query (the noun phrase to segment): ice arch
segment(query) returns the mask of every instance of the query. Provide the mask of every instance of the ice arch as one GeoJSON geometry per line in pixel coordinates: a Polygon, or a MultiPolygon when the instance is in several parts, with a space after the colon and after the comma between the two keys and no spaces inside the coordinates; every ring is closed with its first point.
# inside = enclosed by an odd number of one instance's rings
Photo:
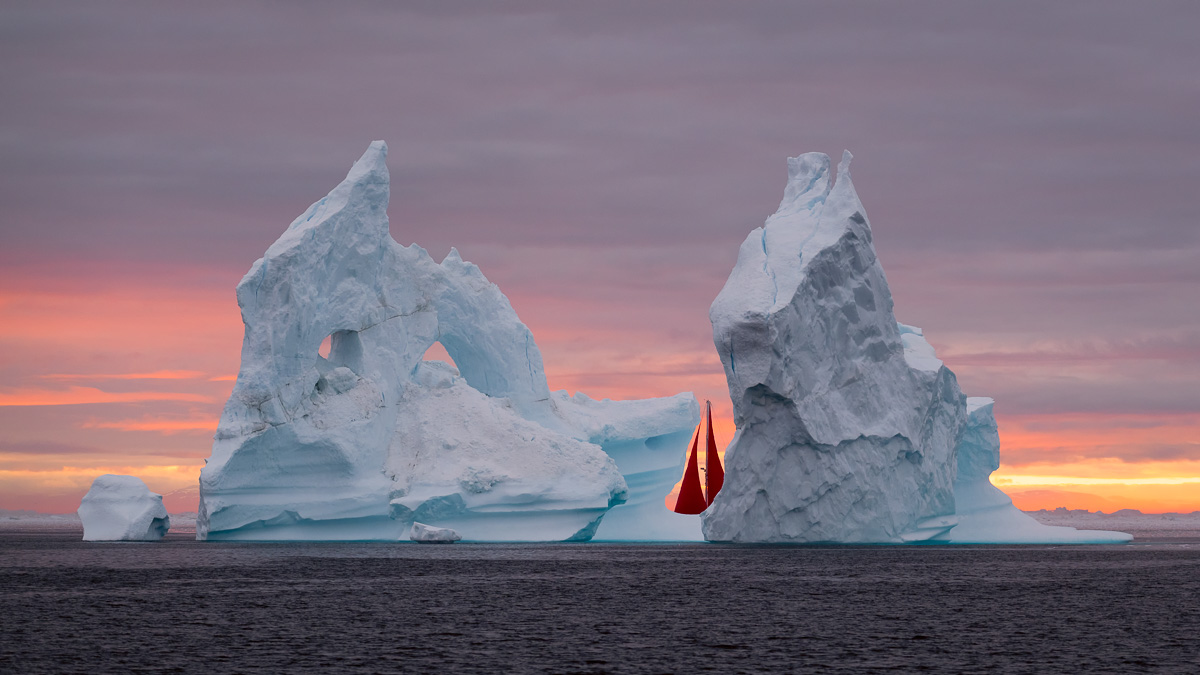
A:
{"type": "MultiPolygon", "coordinates": [[[[386,213],[389,194],[385,144],[376,141],[352,168],[345,181],[299,216],[246,274],[236,289],[245,329],[239,377],[221,418],[211,456],[201,474],[197,538],[256,539],[397,539],[415,521],[456,529],[467,540],[581,540],[593,536],[606,512],[630,498],[629,488],[607,445],[639,473],[682,463],[682,453],[636,453],[636,448],[654,449],[647,439],[687,435],[698,418],[698,406],[691,394],[641,401],[611,402],[549,393],[539,348],[503,293],[454,249],[438,264],[420,246],[401,246],[391,238],[386,213]],[[424,353],[439,341],[457,365],[457,371],[423,360],[424,353]],[[318,353],[325,337],[331,338],[327,358],[318,353]]],[[[632,520],[674,516],[664,509],[632,520]]],[[[629,538],[620,528],[608,538],[629,538]]]]}

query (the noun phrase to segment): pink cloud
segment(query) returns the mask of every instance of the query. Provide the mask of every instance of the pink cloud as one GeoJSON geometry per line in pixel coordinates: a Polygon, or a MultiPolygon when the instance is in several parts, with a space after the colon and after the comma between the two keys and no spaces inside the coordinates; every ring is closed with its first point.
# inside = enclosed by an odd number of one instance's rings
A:
{"type": "Polygon", "coordinates": [[[73,386],[63,390],[32,389],[30,388],[0,392],[0,407],[17,406],[55,406],[106,403],[122,403],[156,401],[176,401],[206,403],[211,401],[211,397],[205,395],[182,392],[155,392],[151,391],[114,393],[90,387],[73,386]]]}
{"type": "Polygon", "coordinates": [[[132,380],[147,379],[176,380],[195,379],[205,377],[205,373],[199,371],[181,370],[162,370],[146,373],[98,374],[48,374],[38,376],[44,379],[61,380],[132,380]]]}
{"type": "Polygon", "coordinates": [[[175,419],[155,417],[148,417],[140,419],[129,419],[106,421],[90,421],[83,424],[83,428],[104,429],[111,429],[125,431],[152,431],[167,434],[186,432],[205,432],[210,434],[216,430],[219,421],[214,418],[182,419],[175,419]]]}

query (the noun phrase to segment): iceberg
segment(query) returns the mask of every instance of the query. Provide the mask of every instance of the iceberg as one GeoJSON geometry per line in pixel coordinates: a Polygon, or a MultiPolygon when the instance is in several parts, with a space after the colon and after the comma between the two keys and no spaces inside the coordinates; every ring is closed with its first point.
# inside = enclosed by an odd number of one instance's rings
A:
{"type": "Polygon", "coordinates": [[[789,178],[780,208],[742,243],[736,265],[710,309],[715,344],[725,370],[737,431],[725,454],[725,485],[702,518],[704,535],[708,540],[743,542],[899,542],[929,538],[954,526],[954,450],[965,413],[955,375],[935,359],[907,359],[886,278],[874,251],[869,223],[849,177],[850,153],[845,153],[834,180],[828,155],[811,153],[789,159],[789,178]]]}
{"type": "Polygon", "coordinates": [[[163,504],[162,496],[151,492],[142,480],[134,476],[106,474],[96,478],[83,498],[77,511],[84,528],[83,541],[159,541],[169,531],[170,518],[163,504]]]}
{"type": "MultiPolygon", "coordinates": [[[[390,235],[386,211],[390,195],[385,143],[376,140],[336,188],[301,214],[252,266],[236,289],[245,327],[240,372],[215,434],[211,456],[201,473],[197,539],[398,540],[417,522],[452,529],[470,541],[581,541],[593,538],[606,514],[627,503],[636,511],[647,494],[666,496],[677,478],[653,473],[673,461],[683,464],[683,447],[667,452],[673,438],[686,436],[700,415],[692,394],[641,401],[602,402],[549,390],[538,345],[501,291],[454,249],[438,264],[420,246],[400,246],[390,235]],[[454,364],[423,358],[434,343],[442,344],[454,364]]],[[[673,522],[660,498],[660,513],[648,515],[647,522],[673,522]]],[[[615,527],[611,538],[631,538],[639,533],[615,527]]]]}
{"type": "Polygon", "coordinates": [[[409,534],[410,540],[420,543],[452,543],[461,540],[461,536],[454,530],[447,528],[440,528],[427,525],[418,522],[414,522],[411,527],[409,534]]]}
{"type": "Polygon", "coordinates": [[[1015,508],[1008,497],[990,483],[990,475],[999,465],[999,441],[990,399],[965,399],[954,375],[937,356],[920,329],[896,322],[892,295],[874,249],[869,221],[852,183],[849,168],[852,156],[846,151],[833,177],[830,157],[816,152],[788,159],[789,178],[779,210],[745,238],[732,273],[710,308],[715,344],[723,364],[738,428],[725,456],[725,486],[702,517],[704,538],[716,542],[854,542],[1057,543],[1129,541],[1128,534],[1044,527],[1015,508]]]}

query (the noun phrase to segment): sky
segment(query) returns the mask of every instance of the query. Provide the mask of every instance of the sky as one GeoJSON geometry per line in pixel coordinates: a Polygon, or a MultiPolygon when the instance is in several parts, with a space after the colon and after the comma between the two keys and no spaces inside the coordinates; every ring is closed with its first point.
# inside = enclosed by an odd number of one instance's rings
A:
{"type": "Polygon", "coordinates": [[[392,235],[441,259],[453,245],[505,292],[540,344],[551,388],[621,399],[691,392],[713,401],[719,441],[732,437],[731,407],[707,315],[746,235],[776,209],[786,178],[786,158],[808,151],[855,153],[854,174],[902,322],[920,326],[968,395],[993,396],[1002,439],[1002,467],[992,478],[1024,507],[1200,511],[1200,40],[1200,5],[1190,2],[859,2],[337,3],[69,3],[4,1],[0,13],[0,508],[71,512],[94,477],[107,472],[138,474],[176,510],[194,510],[195,482],[239,365],[241,325],[233,287],[293,218],[337,184],[372,139],[390,144],[392,235]]]}

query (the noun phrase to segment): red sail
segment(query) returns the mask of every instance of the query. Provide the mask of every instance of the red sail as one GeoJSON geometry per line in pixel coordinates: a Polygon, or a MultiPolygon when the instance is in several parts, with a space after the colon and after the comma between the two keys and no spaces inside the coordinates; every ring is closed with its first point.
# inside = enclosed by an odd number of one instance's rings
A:
{"type": "Polygon", "coordinates": [[[707,504],[711,505],[715,497],[722,488],[724,473],[718,451],[712,426],[711,403],[706,401],[707,407],[707,431],[705,455],[706,465],[707,504]]]}
{"type": "Polygon", "coordinates": [[[698,457],[698,444],[700,427],[698,426],[691,442],[687,467],[683,479],[680,492],[674,509],[676,513],[691,515],[699,514],[707,508],[707,503],[704,495],[699,476],[698,457]]]}

